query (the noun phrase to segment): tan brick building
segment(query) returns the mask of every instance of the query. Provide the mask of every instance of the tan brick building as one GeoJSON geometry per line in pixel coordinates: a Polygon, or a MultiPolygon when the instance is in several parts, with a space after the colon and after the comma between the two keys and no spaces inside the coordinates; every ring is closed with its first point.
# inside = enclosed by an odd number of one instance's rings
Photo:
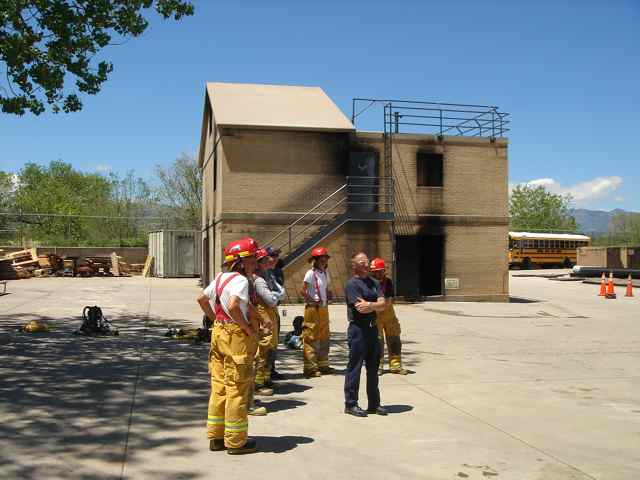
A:
{"type": "Polygon", "coordinates": [[[392,266],[398,295],[412,299],[430,296],[447,300],[508,300],[507,139],[501,138],[506,130],[504,116],[492,107],[466,108],[416,102],[379,101],[384,107],[384,132],[360,132],[320,88],[266,85],[207,83],[199,157],[204,176],[203,195],[203,279],[208,282],[220,268],[224,244],[241,236],[253,236],[261,244],[281,248],[286,264],[285,275],[290,301],[296,301],[310,249],[317,245],[327,246],[332,256],[329,265],[336,292],[341,295],[343,286],[350,273],[349,258],[359,250],[384,258],[392,266]],[[436,133],[400,133],[406,131],[434,128],[436,133]]]}

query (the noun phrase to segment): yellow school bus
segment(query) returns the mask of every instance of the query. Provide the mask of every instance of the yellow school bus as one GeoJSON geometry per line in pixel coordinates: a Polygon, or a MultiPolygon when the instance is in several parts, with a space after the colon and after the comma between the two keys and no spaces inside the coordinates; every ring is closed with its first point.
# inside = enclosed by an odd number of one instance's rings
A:
{"type": "Polygon", "coordinates": [[[577,248],[591,245],[591,238],[585,235],[571,234],[537,233],[525,232],[509,232],[509,267],[517,266],[523,269],[528,269],[535,265],[544,266],[544,265],[570,267],[576,264],[577,254],[577,248]]]}

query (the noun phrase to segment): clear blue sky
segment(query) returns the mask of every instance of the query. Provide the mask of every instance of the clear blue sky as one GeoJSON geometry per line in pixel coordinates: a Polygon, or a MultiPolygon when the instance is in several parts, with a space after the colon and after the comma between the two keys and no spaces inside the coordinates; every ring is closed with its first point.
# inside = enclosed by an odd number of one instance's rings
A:
{"type": "MultiPolygon", "coordinates": [[[[155,164],[168,164],[182,152],[195,153],[198,147],[205,81],[318,85],[349,115],[353,96],[412,99],[496,105],[513,115],[510,139],[510,183],[537,181],[556,191],[573,193],[581,206],[600,209],[622,208],[640,211],[640,91],[640,0],[476,1],[328,1],[318,2],[252,1],[237,2],[196,0],[196,15],[180,22],[163,22],[154,15],[151,27],[143,37],[106,51],[116,68],[99,96],[85,98],[85,108],[81,113],[15,117],[0,114],[0,170],[18,170],[27,162],[45,163],[59,158],[87,171],[110,169],[121,172],[134,168],[138,175],[150,178],[155,164]]],[[[362,126],[381,129],[381,123],[362,126]]]]}

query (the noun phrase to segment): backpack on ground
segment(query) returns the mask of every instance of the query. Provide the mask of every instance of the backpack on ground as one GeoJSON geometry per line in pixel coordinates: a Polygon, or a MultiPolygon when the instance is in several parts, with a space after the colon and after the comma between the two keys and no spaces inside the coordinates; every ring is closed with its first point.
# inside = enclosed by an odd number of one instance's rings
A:
{"type": "Polygon", "coordinates": [[[118,336],[119,334],[118,330],[112,326],[111,322],[104,317],[101,308],[98,306],[85,306],[82,313],[83,322],[80,328],[74,333],[87,336],[104,335],[109,335],[118,336]]]}

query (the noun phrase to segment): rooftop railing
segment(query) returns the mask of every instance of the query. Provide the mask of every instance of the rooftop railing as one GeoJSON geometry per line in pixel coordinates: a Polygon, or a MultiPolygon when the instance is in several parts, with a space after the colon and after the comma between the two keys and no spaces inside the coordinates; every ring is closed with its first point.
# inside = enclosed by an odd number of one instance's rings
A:
{"type": "Polygon", "coordinates": [[[352,102],[352,122],[355,127],[358,118],[375,105],[383,107],[385,133],[427,133],[442,136],[446,135],[497,138],[504,137],[510,130],[509,113],[500,112],[497,106],[440,103],[436,102],[359,98],[354,98],[352,102]]]}

